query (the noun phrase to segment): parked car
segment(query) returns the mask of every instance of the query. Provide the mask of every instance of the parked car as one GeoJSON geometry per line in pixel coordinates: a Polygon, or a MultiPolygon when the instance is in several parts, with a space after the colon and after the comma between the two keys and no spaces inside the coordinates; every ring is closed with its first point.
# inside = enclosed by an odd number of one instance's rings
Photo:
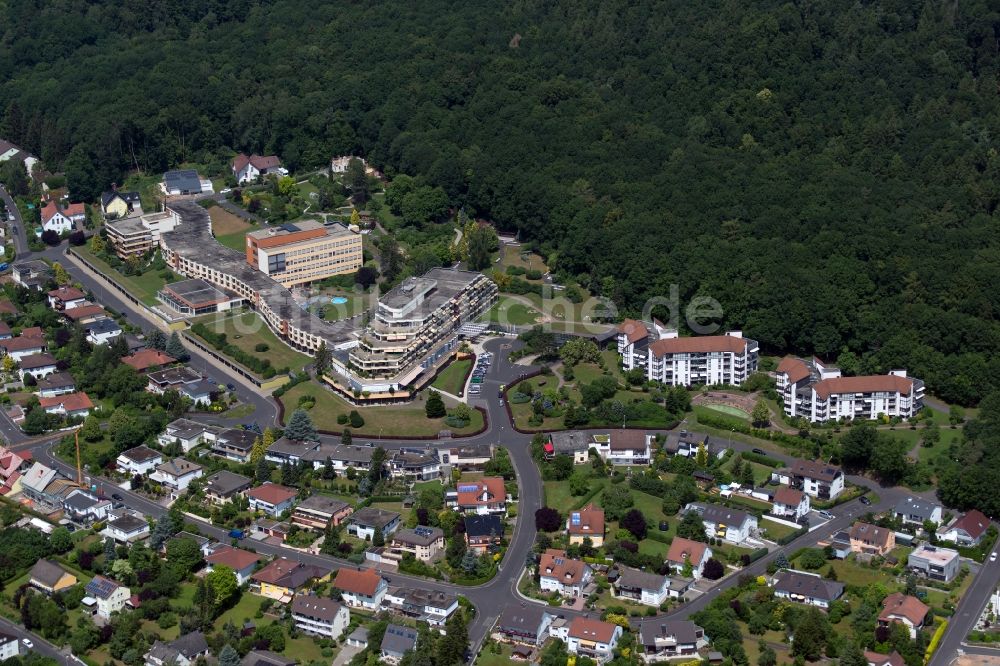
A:
{"type": "Polygon", "coordinates": [[[239,529],[232,529],[229,533],[230,538],[239,539],[243,539],[247,536],[245,530],[239,529]]]}
{"type": "Polygon", "coordinates": [[[118,493],[113,493],[111,497],[113,498],[111,499],[121,502],[125,501],[122,495],[118,493]]]}
{"type": "Polygon", "coordinates": [[[27,638],[22,638],[22,642],[28,649],[32,649],[34,648],[34,644],[31,640],[27,638]]]}
{"type": "Polygon", "coordinates": [[[752,453],[759,455],[766,455],[765,453],[762,449],[758,448],[752,448],[752,453]]]}
{"type": "Polygon", "coordinates": [[[871,500],[866,496],[862,496],[858,499],[863,505],[867,506],[871,505],[871,500]]]}

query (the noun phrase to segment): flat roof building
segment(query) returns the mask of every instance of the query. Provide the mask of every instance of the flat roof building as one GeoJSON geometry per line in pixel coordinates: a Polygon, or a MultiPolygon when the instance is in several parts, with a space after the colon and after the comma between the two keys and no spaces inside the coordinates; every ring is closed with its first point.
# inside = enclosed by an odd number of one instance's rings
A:
{"type": "Polygon", "coordinates": [[[247,263],[287,287],[311,283],[334,275],[356,272],[362,265],[362,236],[349,230],[341,224],[326,225],[314,220],[307,220],[250,232],[246,236],[246,259],[247,263]]]}
{"type": "Polygon", "coordinates": [[[201,279],[188,279],[164,285],[163,289],[158,292],[157,297],[160,301],[179,314],[187,316],[195,316],[224,311],[241,306],[245,300],[240,296],[220,289],[201,279]]]}

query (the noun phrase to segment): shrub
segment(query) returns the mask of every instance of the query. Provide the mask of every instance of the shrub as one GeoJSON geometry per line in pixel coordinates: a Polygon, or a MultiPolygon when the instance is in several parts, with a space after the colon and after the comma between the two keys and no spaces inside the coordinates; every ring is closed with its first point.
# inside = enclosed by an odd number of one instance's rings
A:
{"type": "Polygon", "coordinates": [[[261,342],[256,344],[254,348],[256,352],[265,352],[269,351],[269,345],[265,343],[261,342]]]}

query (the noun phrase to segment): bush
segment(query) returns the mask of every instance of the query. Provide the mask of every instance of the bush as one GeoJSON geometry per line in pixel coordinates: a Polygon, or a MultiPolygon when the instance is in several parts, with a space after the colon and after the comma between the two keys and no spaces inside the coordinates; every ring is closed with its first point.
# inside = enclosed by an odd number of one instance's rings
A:
{"type": "Polygon", "coordinates": [[[348,422],[348,415],[344,414],[338,414],[337,419],[336,419],[338,424],[342,425],[346,425],[348,422]]]}
{"type": "Polygon", "coordinates": [[[256,344],[254,348],[256,352],[266,352],[270,349],[268,344],[262,342],[256,344]]]}
{"type": "Polygon", "coordinates": [[[364,427],[365,421],[362,417],[357,410],[351,410],[349,417],[349,421],[352,428],[357,429],[364,427]]]}

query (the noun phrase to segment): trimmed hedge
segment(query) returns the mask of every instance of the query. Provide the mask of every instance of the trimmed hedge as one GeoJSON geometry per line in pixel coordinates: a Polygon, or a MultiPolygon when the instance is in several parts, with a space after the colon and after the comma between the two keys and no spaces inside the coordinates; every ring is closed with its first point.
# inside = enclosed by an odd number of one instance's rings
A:
{"type": "Polygon", "coordinates": [[[783,467],[785,463],[779,460],[763,455],[755,453],[751,451],[740,452],[742,459],[751,461],[760,464],[774,468],[778,468],[783,467]]]}
{"type": "Polygon", "coordinates": [[[191,331],[206,341],[220,352],[255,372],[265,379],[273,377],[277,374],[269,359],[261,359],[247,353],[228,342],[226,334],[213,332],[202,323],[197,323],[191,327],[191,331]]]}

